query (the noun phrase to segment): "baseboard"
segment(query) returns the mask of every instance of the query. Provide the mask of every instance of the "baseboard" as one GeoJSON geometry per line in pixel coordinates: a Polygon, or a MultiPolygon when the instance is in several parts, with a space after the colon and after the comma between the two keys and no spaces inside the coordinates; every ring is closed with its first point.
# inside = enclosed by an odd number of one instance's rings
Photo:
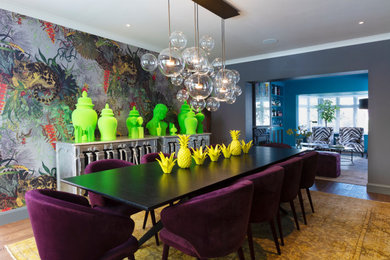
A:
{"type": "Polygon", "coordinates": [[[371,192],[376,193],[390,195],[390,185],[384,185],[380,184],[368,183],[367,186],[367,192],[371,192]]]}
{"type": "Polygon", "coordinates": [[[19,208],[3,212],[0,213],[0,226],[3,225],[21,220],[29,218],[27,207],[21,207],[19,208]]]}

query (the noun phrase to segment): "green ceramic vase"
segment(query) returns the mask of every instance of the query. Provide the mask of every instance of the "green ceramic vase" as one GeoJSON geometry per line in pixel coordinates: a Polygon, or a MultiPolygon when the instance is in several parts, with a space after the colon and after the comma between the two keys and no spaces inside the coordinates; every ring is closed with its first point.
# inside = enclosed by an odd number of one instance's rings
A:
{"type": "Polygon", "coordinates": [[[188,106],[187,102],[186,100],[182,106],[181,105],[180,111],[178,117],[179,126],[180,130],[180,134],[186,134],[185,120],[187,116],[187,113],[191,111],[191,109],[189,105],[188,106]]]}
{"type": "Polygon", "coordinates": [[[75,143],[86,142],[91,142],[95,140],[94,132],[96,127],[97,119],[97,113],[92,109],[94,105],[92,104],[92,100],[88,96],[87,92],[83,90],[82,97],[78,98],[78,102],[76,105],[76,109],[72,113],[72,122],[74,127],[75,143]]]}
{"type": "Polygon", "coordinates": [[[198,133],[202,133],[204,132],[203,130],[203,126],[202,122],[204,121],[205,117],[206,116],[202,113],[200,112],[195,115],[195,116],[198,121],[197,128],[196,132],[198,133]]]}
{"type": "Polygon", "coordinates": [[[129,113],[129,115],[126,121],[127,128],[128,130],[128,134],[129,138],[135,139],[138,138],[143,138],[144,136],[142,124],[143,124],[143,119],[140,115],[138,111],[134,105],[133,108],[129,113]]]}
{"type": "Polygon", "coordinates": [[[107,141],[116,140],[117,126],[117,120],[114,116],[112,109],[110,109],[108,104],[106,104],[105,108],[101,111],[101,116],[98,121],[98,128],[100,132],[102,142],[103,141],[107,141]]]}
{"type": "Polygon", "coordinates": [[[197,124],[198,126],[198,121],[195,116],[195,113],[192,111],[191,111],[187,113],[185,120],[186,135],[189,135],[196,134],[197,124]]]}

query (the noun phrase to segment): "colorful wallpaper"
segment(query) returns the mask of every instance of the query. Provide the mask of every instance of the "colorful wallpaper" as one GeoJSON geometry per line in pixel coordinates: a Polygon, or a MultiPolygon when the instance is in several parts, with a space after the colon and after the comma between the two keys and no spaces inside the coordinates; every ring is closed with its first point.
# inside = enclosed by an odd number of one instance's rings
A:
{"type": "Polygon", "coordinates": [[[0,211],[5,211],[25,205],[24,195],[27,190],[38,188],[55,188],[56,164],[55,157],[56,141],[73,140],[73,128],[71,122],[71,114],[82,91],[86,90],[95,105],[94,109],[99,113],[107,102],[118,120],[118,135],[128,135],[125,123],[131,106],[135,105],[146,123],[151,119],[153,107],[158,103],[166,104],[170,111],[165,121],[177,123],[176,118],[179,105],[175,98],[178,88],[170,84],[166,77],[158,72],[149,73],[141,69],[139,59],[147,50],[53,24],[0,9],[0,136],[1,140],[0,161],[0,211]]]}

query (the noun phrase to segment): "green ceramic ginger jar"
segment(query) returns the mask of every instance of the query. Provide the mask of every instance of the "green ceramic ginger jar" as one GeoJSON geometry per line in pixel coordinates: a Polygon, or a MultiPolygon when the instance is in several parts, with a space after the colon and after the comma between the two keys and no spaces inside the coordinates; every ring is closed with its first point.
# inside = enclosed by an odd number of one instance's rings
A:
{"type": "Polygon", "coordinates": [[[191,111],[187,113],[185,120],[186,135],[189,135],[196,134],[196,132],[198,121],[195,116],[195,113],[192,111],[191,111]]]}
{"type": "Polygon", "coordinates": [[[197,129],[196,131],[199,135],[199,133],[203,133],[204,132],[203,129],[203,125],[202,121],[203,122],[205,118],[205,115],[202,113],[200,112],[196,114],[195,117],[197,118],[198,122],[197,129]]]}
{"type": "Polygon", "coordinates": [[[191,111],[191,109],[189,105],[188,106],[187,102],[186,100],[182,106],[181,105],[180,111],[178,117],[179,126],[180,130],[180,134],[186,134],[185,120],[187,116],[187,113],[191,111]]]}
{"type": "Polygon", "coordinates": [[[142,126],[143,122],[143,118],[140,116],[139,112],[134,105],[133,108],[129,113],[128,117],[126,121],[127,128],[128,130],[128,134],[129,138],[135,139],[138,138],[144,138],[144,130],[142,126]]]}
{"type": "Polygon", "coordinates": [[[87,92],[83,90],[82,97],[78,98],[78,102],[76,105],[76,109],[72,113],[72,122],[74,127],[75,141],[76,143],[85,142],[91,142],[96,140],[94,134],[96,126],[97,120],[97,113],[93,109],[94,104],[92,102],[91,98],[89,98],[87,92]]]}
{"type": "Polygon", "coordinates": [[[107,141],[116,140],[117,128],[117,120],[114,116],[112,109],[110,109],[108,104],[106,104],[104,109],[102,110],[101,115],[101,116],[98,121],[98,128],[100,132],[102,142],[103,141],[107,141]]]}

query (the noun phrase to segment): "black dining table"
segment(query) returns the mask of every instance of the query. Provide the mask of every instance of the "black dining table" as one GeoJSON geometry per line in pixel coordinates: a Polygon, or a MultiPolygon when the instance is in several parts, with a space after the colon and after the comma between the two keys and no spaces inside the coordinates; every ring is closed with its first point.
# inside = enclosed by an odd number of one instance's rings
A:
{"type": "MultiPolygon", "coordinates": [[[[194,161],[189,169],[181,169],[176,164],[170,174],[163,173],[158,162],[155,162],[108,170],[62,179],[62,182],[75,186],[136,207],[143,210],[152,210],[164,205],[226,186],[238,179],[244,176],[258,172],[272,165],[302,153],[304,149],[293,149],[255,146],[251,148],[248,154],[242,154],[225,160],[222,154],[217,162],[211,162],[208,158],[203,165],[196,165],[194,161]]],[[[140,245],[147,240],[152,234],[162,227],[160,222],[158,227],[154,227],[150,234],[140,240],[140,245]]]]}

